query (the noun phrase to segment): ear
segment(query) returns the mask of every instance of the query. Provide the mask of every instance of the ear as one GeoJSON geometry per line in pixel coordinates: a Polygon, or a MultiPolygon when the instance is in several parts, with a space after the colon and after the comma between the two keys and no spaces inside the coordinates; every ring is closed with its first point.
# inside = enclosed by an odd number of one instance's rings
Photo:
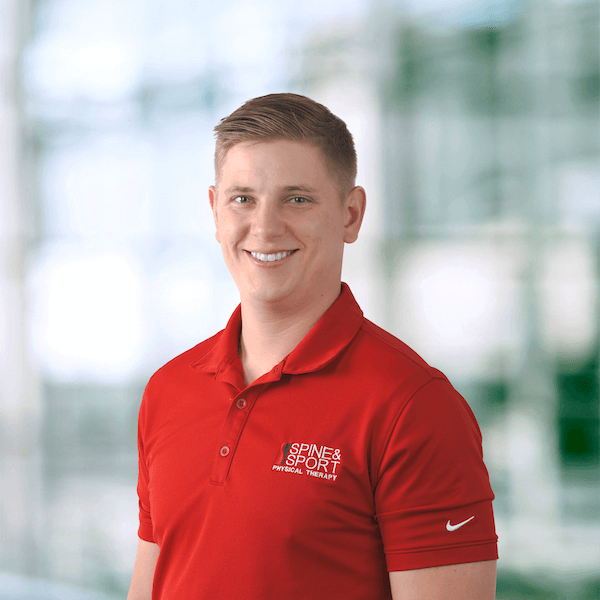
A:
{"type": "Polygon", "coordinates": [[[217,192],[215,186],[210,186],[208,191],[209,197],[209,201],[213,215],[214,220],[216,228],[216,232],[215,236],[218,242],[220,243],[218,224],[217,205],[217,192]]]}
{"type": "Polygon", "coordinates": [[[344,202],[344,212],[345,216],[344,229],[344,242],[349,243],[353,243],[357,239],[364,215],[366,207],[366,194],[364,189],[359,186],[355,186],[349,193],[344,202]]]}

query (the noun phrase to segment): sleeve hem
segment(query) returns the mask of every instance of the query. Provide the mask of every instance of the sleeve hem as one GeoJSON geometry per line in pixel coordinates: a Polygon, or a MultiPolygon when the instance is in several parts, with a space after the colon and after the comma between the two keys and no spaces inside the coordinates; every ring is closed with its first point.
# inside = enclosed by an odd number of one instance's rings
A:
{"type": "Polygon", "coordinates": [[[433,549],[429,548],[421,551],[398,552],[386,554],[387,571],[394,571],[411,570],[439,566],[494,560],[498,559],[497,542],[487,542],[474,546],[456,547],[433,549]]]}
{"type": "Polygon", "coordinates": [[[138,537],[143,540],[148,542],[155,543],[152,532],[152,527],[146,525],[140,524],[138,531],[138,537]]]}

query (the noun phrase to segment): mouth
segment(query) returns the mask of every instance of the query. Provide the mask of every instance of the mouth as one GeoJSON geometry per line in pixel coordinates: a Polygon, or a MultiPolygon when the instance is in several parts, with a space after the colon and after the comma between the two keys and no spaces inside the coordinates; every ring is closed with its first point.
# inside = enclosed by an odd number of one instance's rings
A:
{"type": "Polygon", "coordinates": [[[284,259],[296,252],[298,250],[292,250],[290,251],[283,251],[275,253],[267,254],[256,252],[251,251],[247,251],[253,258],[261,262],[276,262],[284,259]]]}

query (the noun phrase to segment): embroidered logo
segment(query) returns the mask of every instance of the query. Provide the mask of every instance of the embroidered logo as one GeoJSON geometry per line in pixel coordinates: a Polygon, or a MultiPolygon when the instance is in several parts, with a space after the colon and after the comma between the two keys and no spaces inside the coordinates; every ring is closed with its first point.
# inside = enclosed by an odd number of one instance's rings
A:
{"type": "Polygon", "coordinates": [[[335,482],[339,474],[342,458],[340,449],[321,445],[295,442],[282,444],[272,468],[273,471],[286,472],[318,478],[335,482]]]}
{"type": "Polygon", "coordinates": [[[471,517],[461,522],[454,525],[451,525],[450,520],[446,523],[446,527],[447,531],[451,532],[456,530],[468,523],[475,518],[475,516],[471,516],[471,517]]]}

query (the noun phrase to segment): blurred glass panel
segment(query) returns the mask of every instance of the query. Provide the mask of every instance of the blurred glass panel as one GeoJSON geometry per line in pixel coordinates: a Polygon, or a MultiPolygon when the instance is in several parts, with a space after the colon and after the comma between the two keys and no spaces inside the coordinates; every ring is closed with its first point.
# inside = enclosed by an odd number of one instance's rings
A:
{"type": "Polygon", "coordinates": [[[137,373],[147,344],[144,323],[143,283],[140,270],[134,259],[115,249],[92,248],[79,244],[62,243],[47,248],[32,269],[32,334],[43,371],[53,380],[89,380],[103,381],[129,379],[137,373]]]}
{"type": "Polygon", "coordinates": [[[41,173],[42,179],[41,201],[45,228],[49,235],[71,237],[109,237],[118,239],[136,238],[151,233],[154,228],[155,213],[153,203],[153,189],[155,185],[152,171],[151,150],[141,136],[113,134],[97,134],[79,135],[77,140],[59,140],[52,151],[46,154],[41,173]]]}

